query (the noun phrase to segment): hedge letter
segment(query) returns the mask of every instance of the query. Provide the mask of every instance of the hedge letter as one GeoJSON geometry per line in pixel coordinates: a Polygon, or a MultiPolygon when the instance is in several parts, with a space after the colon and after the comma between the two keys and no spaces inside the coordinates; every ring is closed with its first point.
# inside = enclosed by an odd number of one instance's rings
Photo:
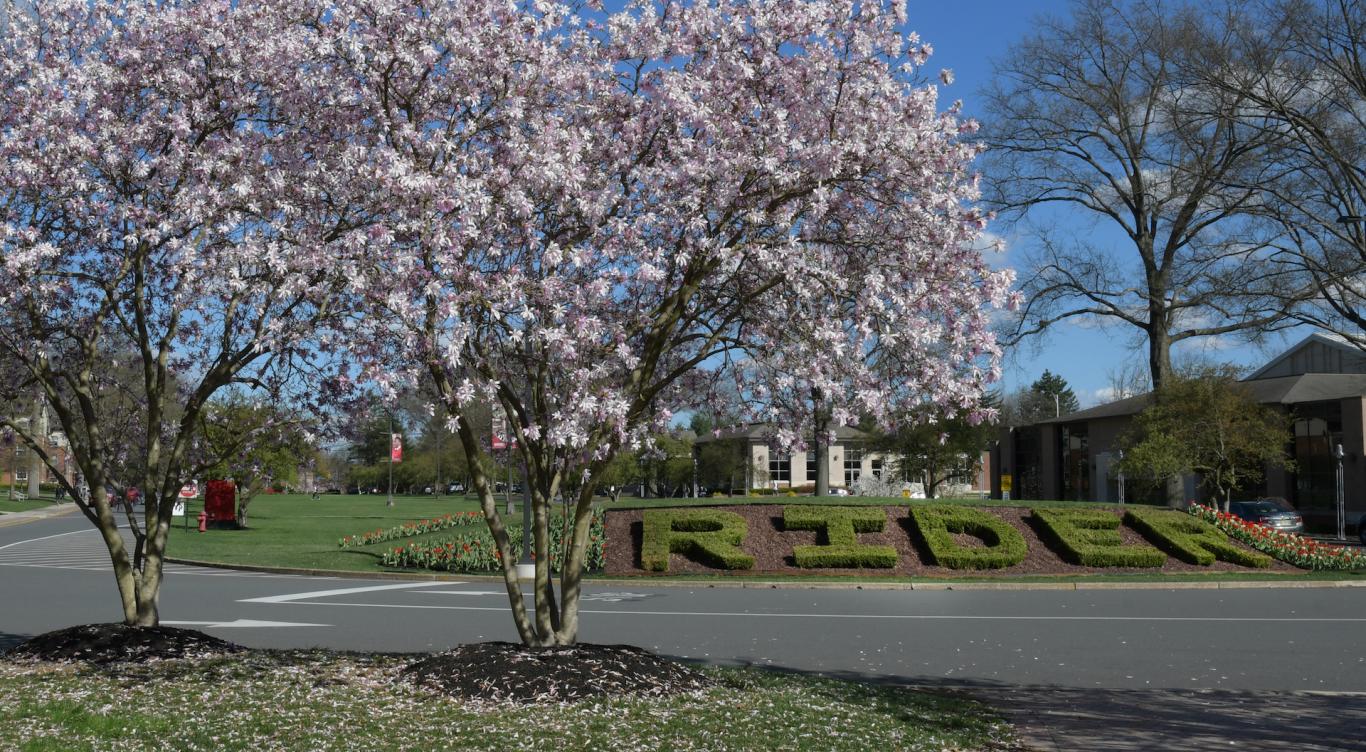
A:
{"type": "Polygon", "coordinates": [[[709,509],[665,509],[644,511],[643,518],[641,561],[646,570],[668,572],[670,553],[679,553],[708,566],[729,570],[752,569],[755,562],[754,558],[737,548],[747,536],[747,525],[741,516],[732,512],[709,509]]]}

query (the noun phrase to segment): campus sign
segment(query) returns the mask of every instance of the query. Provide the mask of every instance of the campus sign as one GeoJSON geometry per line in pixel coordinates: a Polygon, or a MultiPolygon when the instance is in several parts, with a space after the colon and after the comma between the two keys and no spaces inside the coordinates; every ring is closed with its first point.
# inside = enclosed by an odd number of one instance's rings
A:
{"type": "MultiPolygon", "coordinates": [[[[1110,510],[1042,507],[1029,510],[1041,538],[1068,563],[1091,567],[1161,568],[1169,555],[1190,564],[1208,566],[1217,561],[1253,568],[1270,567],[1272,558],[1237,544],[1212,524],[1182,511],[1130,507],[1121,517],[1110,510]],[[1126,543],[1119,530],[1124,523],[1141,535],[1145,543],[1126,543]]],[[[1004,569],[1021,563],[1029,553],[1028,543],[1019,530],[988,508],[953,505],[912,505],[909,528],[920,549],[928,553],[928,563],[956,570],[1004,569]],[[976,539],[981,545],[964,544],[962,535],[976,539]]],[[[646,571],[668,571],[670,554],[679,554],[710,567],[727,570],[753,570],[756,560],[742,548],[749,532],[743,516],[725,509],[651,509],[643,512],[640,560],[646,571]]],[[[884,531],[889,508],[874,506],[787,506],[783,508],[783,529],[817,531],[817,545],[793,545],[792,560],[801,568],[893,568],[900,556],[894,546],[859,544],[858,534],[884,531]]]]}

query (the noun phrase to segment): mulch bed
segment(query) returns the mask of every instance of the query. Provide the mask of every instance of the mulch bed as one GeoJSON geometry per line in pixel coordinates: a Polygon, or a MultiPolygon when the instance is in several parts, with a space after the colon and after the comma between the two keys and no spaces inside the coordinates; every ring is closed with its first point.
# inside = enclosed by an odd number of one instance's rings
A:
{"type": "Polygon", "coordinates": [[[500,703],[563,702],[608,695],[664,696],[704,689],[715,684],[712,680],[688,666],[632,646],[583,644],[535,649],[507,642],[489,642],[464,645],[419,661],[403,669],[402,677],[419,685],[440,691],[460,699],[500,703]]]}
{"type": "MultiPolygon", "coordinates": [[[[715,569],[678,554],[671,555],[668,573],[647,572],[641,565],[642,510],[609,511],[606,520],[606,575],[655,576],[677,574],[731,575],[749,577],[759,573],[818,577],[829,576],[858,576],[872,579],[880,576],[961,578],[965,576],[982,577],[1004,577],[1042,575],[1137,574],[1172,574],[1214,572],[1264,572],[1303,573],[1301,569],[1275,560],[1269,568],[1255,569],[1219,561],[1209,566],[1192,565],[1170,556],[1161,568],[1086,567],[1067,563],[1039,537],[1027,508],[995,507],[988,510],[1020,531],[1030,551],[1020,564],[999,570],[954,570],[931,564],[929,556],[916,543],[906,506],[887,506],[888,522],[882,533],[861,533],[858,538],[861,544],[894,546],[898,553],[898,565],[889,569],[804,569],[796,567],[792,557],[793,546],[821,543],[815,531],[786,531],[783,522],[783,506],[774,504],[728,506],[723,509],[740,514],[748,524],[748,536],[740,548],[756,558],[753,570],[731,571],[715,569]]],[[[1147,544],[1140,533],[1122,524],[1119,529],[1125,544],[1147,544]]],[[[970,536],[958,535],[960,545],[982,545],[981,541],[970,536]]],[[[1124,514],[1119,510],[1112,510],[1118,517],[1124,514]]]]}
{"type": "Polygon", "coordinates": [[[166,626],[134,627],[118,623],[80,625],[38,635],[0,654],[4,659],[86,663],[102,665],[117,663],[140,663],[159,660],[207,657],[242,652],[247,648],[197,631],[166,626]]]}

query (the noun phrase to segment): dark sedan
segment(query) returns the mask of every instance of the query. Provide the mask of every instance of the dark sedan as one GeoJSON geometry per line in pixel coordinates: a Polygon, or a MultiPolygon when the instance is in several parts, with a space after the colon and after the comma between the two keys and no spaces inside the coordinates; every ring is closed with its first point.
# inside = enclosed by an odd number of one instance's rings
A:
{"type": "Polygon", "coordinates": [[[1242,519],[1285,532],[1301,533],[1304,529],[1303,520],[1300,514],[1289,507],[1285,503],[1275,499],[1258,499],[1256,500],[1231,502],[1229,508],[1230,513],[1242,519]]]}

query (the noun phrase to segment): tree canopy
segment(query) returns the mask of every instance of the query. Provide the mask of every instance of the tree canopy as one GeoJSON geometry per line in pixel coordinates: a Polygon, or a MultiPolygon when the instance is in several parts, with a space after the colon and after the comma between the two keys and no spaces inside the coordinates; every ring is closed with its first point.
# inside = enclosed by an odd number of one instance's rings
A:
{"type": "Polygon", "coordinates": [[[1244,483],[1262,478],[1267,465],[1293,466],[1286,454],[1292,419],[1287,413],[1256,402],[1231,368],[1211,367],[1172,379],[1151,406],[1137,416],[1133,430],[1122,439],[1126,451],[1121,466],[1132,475],[1158,479],[1186,473],[1199,473],[1201,482],[1227,510],[1231,492],[1244,483]]]}

